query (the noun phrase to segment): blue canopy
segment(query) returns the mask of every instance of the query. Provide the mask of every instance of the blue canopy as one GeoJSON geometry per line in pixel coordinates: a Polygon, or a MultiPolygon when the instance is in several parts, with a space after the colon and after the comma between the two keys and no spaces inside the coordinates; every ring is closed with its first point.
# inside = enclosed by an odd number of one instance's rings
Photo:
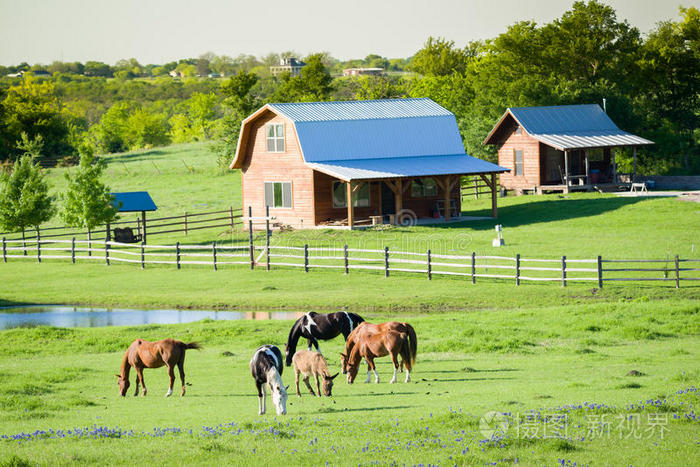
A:
{"type": "Polygon", "coordinates": [[[111,205],[118,207],[118,212],[156,211],[157,207],[147,191],[140,191],[138,192],[133,192],[111,193],[111,195],[115,198],[111,205]]]}

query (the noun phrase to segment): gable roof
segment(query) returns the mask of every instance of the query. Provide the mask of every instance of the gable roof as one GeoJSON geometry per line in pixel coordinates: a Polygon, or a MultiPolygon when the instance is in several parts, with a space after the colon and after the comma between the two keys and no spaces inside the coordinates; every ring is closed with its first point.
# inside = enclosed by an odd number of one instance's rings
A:
{"type": "Polygon", "coordinates": [[[498,144],[494,135],[509,115],[532,137],[548,145],[560,150],[601,147],[640,145],[655,144],[649,140],[624,131],[618,128],[598,104],[586,104],[584,105],[572,105],[533,107],[520,107],[508,108],[504,114],[485,139],[484,144],[498,144]]]}
{"type": "Polygon", "coordinates": [[[115,198],[111,205],[118,207],[118,212],[152,211],[157,210],[157,207],[147,191],[140,191],[138,192],[132,192],[110,193],[115,198]]]}
{"type": "Polygon", "coordinates": [[[241,141],[248,122],[266,109],[290,119],[295,127],[304,161],[312,168],[344,180],[450,174],[504,172],[508,169],[466,155],[454,114],[427,98],[412,99],[389,99],[383,100],[268,104],[244,121],[237,152],[231,168],[242,167],[241,141]],[[453,162],[451,169],[444,165],[449,160],[453,162]]]}

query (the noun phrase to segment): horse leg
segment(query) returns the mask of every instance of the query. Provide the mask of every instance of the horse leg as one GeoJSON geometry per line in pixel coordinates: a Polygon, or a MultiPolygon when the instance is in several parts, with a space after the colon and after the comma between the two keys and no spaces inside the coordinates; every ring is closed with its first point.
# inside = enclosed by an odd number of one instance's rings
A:
{"type": "Polygon", "coordinates": [[[316,396],[312,387],[309,381],[310,375],[306,375],[303,379],[303,380],[305,384],[309,390],[312,396],[316,396]]]}
{"type": "Polygon", "coordinates": [[[312,350],[313,340],[313,338],[308,338],[307,341],[307,350],[310,351],[312,350]]]}
{"type": "Polygon", "coordinates": [[[138,394],[138,390],[139,380],[143,389],[142,390],[142,395],[145,396],[147,395],[147,390],[144,379],[143,374],[143,368],[139,367],[136,368],[137,374],[137,380],[135,396],[139,395],[138,394]]]}
{"type": "Polygon", "coordinates": [[[368,361],[367,366],[367,376],[365,382],[365,383],[369,383],[371,380],[371,367],[368,361]]]}
{"type": "Polygon", "coordinates": [[[257,391],[258,389],[259,405],[259,415],[261,415],[265,414],[265,398],[266,394],[264,384],[261,384],[256,381],[257,391]]]}
{"type": "Polygon", "coordinates": [[[399,367],[398,356],[392,352],[390,353],[391,357],[391,358],[394,368],[393,376],[391,380],[390,379],[390,384],[392,384],[396,382],[396,378],[398,367],[399,367]]]}
{"type": "Polygon", "coordinates": [[[319,374],[315,373],[317,374],[314,374],[316,382],[317,390],[318,397],[322,397],[322,393],[320,387],[319,374]]]}
{"type": "Polygon", "coordinates": [[[295,377],[296,393],[299,398],[301,398],[301,395],[299,387],[299,376],[300,372],[295,370],[295,377]]]}
{"type": "Polygon", "coordinates": [[[166,367],[168,368],[169,384],[169,388],[165,396],[165,397],[169,397],[172,393],[175,377],[174,373],[174,369],[170,364],[166,367]]]}
{"type": "Polygon", "coordinates": [[[184,362],[184,354],[183,357],[177,364],[178,366],[179,374],[182,386],[181,397],[185,395],[185,383],[184,362]]]}
{"type": "MultiPolygon", "coordinates": [[[[375,384],[380,382],[380,380],[378,375],[376,371],[376,367],[373,358],[366,358],[369,366],[374,374],[375,380],[375,384]]],[[[368,374],[368,383],[369,381],[369,372],[368,374]]]]}

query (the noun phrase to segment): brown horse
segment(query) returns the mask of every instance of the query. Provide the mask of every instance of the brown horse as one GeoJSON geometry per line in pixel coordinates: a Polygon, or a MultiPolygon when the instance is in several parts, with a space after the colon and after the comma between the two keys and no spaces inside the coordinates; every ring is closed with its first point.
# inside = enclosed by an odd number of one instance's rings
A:
{"type": "Polygon", "coordinates": [[[130,385],[129,378],[130,368],[135,367],[137,374],[135,396],[138,396],[139,381],[143,387],[143,396],[147,395],[147,391],[143,376],[143,368],[158,368],[167,365],[170,383],[166,398],[172,394],[175,377],[174,372],[174,365],[178,366],[182,387],[181,396],[185,396],[185,379],[184,368],[185,350],[190,349],[202,349],[197,342],[186,343],[172,339],[168,339],[152,342],[141,339],[135,339],[124,354],[121,365],[120,372],[117,376],[121,396],[125,396],[130,385]]]}
{"type": "Polygon", "coordinates": [[[398,357],[401,356],[401,372],[406,365],[406,375],[405,382],[410,382],[410,373],[415,363],[417,348],[417,338],[413,328],[409,323],[389,322],[378,324],[363,322],[350,334],[346,342],[345,352],[340,354],[343,373],[348,373],[347,380],[351,384],[356,377],[362,358],[368,362],[368,369],[366,382],[370,382],[370,369],[374,374],[376,383],[380,382],[374,362],[374,358],[390,355],[394,366],[394,374],[390,383],[394,383],[399,365],[398,357]]]}

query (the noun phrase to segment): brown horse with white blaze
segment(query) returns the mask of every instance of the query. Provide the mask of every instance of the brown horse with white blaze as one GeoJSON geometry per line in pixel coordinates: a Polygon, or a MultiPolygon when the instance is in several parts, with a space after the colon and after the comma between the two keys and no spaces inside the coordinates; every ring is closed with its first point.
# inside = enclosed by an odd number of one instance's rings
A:
{"type": "Polygon", "coordinates": [[[350,334],[346,342],[345,352],[340,354],[343,373],[347,373],[347,380],[351,385],[357,374],[362,358],[367,361],[368,369],[366,383],[370,382],[370,369],[374,374],[376,383],[380,382],[374,362],[375,358],[390,355],[394,366],[394,373],[390,383],[396,382],[396,376],[399,365],[398,357],[401,357],[401,370],[406,366],[406,375],[405,382],[410,382],[410,372],[415,364],[417,349],[417,337],[413,328],[409,323],[395,322],[389,322],[378,324],[363,322],[350,334]]]}
{"type": "Polygon", "coordinates": [[[147,391],[143,376],[143,368],[157,368],[167,365],[170,385],[166,397],[172,394],[175,377],[174,372],[174,366],[178,367],[180,378],[182,385],[181,396],[185,396],[185,382],[184,365],[185,353],[187,349],[202,349],[197,342],[186,343],[172,339],[168,339],[152,342],[141,339],[135,339],[124,354],[121,365],[120,372],[117,376],[121,396],[125,396],[130,385],[129,378],[130,368],[134,367],[137,373],[135,396],[138,396],[140,382],[143,388],[143,396],[147,395],[147,391]]]}

